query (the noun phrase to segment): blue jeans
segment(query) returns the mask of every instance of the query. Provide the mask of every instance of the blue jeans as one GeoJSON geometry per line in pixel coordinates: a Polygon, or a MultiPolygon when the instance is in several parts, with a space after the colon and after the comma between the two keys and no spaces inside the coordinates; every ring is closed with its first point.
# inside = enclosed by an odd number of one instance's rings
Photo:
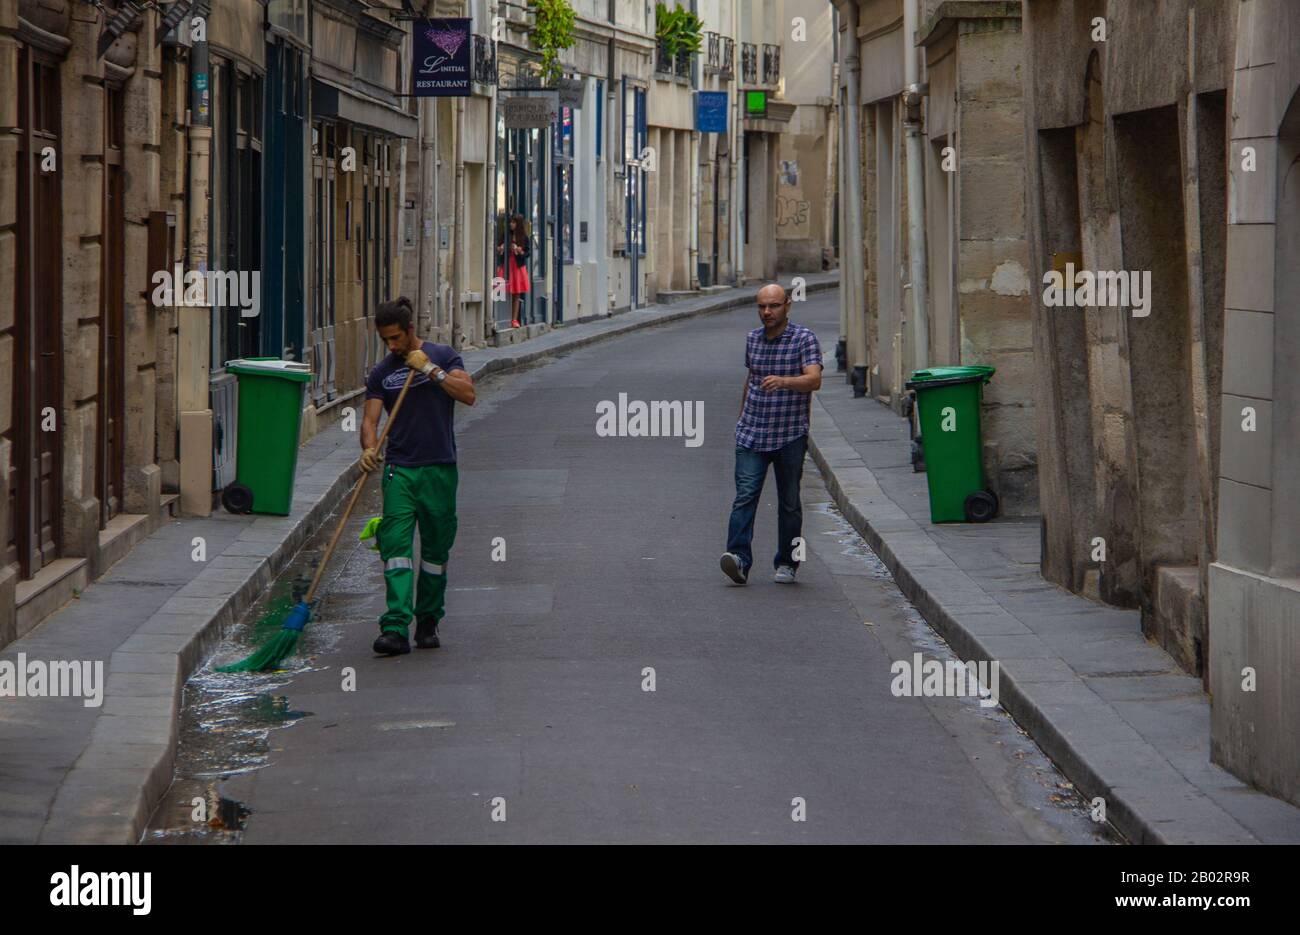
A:
{"type": "Polygon", "coordinates": [[[754,522],[769,463],[773,466],[778,492],[778,526],[779,546],[774,559],[774,568],[783,565],[797,567],[799,563],[792,558],[793,540],[801,535],[802,513],[800,494],[800,484],[807,443],[806,434],[774,451],[758,451],[737,445],[735,456],[735,472],[736,494],[729,522],[727,551],[738,556],[744,569],[748,570],[752,563],[752,544],[754,522]]]}

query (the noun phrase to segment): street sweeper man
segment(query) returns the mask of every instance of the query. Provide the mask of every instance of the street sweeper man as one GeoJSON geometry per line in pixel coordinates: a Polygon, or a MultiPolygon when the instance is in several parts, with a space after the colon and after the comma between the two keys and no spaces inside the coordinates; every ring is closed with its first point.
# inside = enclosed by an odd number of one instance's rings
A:
{"type": "Polygon", "coordinates": [[[446,567],[457,529],[456,496],[458,479],[453,421],[455,401],[473,406],[476,396],[473,381],[454,348],[417,338],[410,301],[403,297],[378,306],[374,321],[377,333],[391,352],[372,369],[367,380],[366,403],[361,431],[362,467],[367,472],[382,468],[383,516],[376,535],[386,583],[387,610],[378,622],[381,632],[373,647],[376,654],[395,655],[409,653],[408,628],[413,613],[416,619],[416,647],[439,647],[438,625],[444,614],[446,567]],[[411,369],[417,371],[386,441],[386,452],[376,451],[381,410],[391,412],[411,369]],[[413,532],[418,525],[422,551],[417,565],[413,555],[413,532]]]}

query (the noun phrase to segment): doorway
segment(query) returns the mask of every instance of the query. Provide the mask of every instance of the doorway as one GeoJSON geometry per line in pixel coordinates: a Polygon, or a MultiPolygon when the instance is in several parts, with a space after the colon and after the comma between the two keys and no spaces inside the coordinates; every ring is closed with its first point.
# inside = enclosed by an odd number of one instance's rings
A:
{"type": "MultiPolygon", "coordinates": [[[[547,320],[545,291],[548,260],[546,225],[548,221],[546,152],[549,130],[534,128],[505,130],[503,115],[498,117],[498,162],[499,168],[498,190],[497,247],[501,246],[509,235],[509,218],[517,213],[523,216],[530,254],[524,265],[530,285],[520,304],[519,321],[522,326],[547,320]]],[[[512,324],[512,297],[507,294],[493,303],[497,330],[507,330],[512,324]]],[[[500,276],[507,276],[498,255],[496,269],[500,276]]]]}
{"type": "Polygon", "coordinates": [[[645,256],[646,204],[646,170],[641,167],[641,157],[648,145],[648,132],[645,88],[630,84],[628,78],[623,78],[623,149],[625,173],[625,250],[629,263],[629,308],[634,309],[641,307],[641,259],[645,256]]]}
{"type": "Polygon", "coordinates": [[[574,162],[575,110],[561,106],[556,125],[552,132],[554,144],[553,155],[553,189],[554,205],[552,226],[554,241],[553,321],[557,324],[563,320],[565,304],[565,267],[572,264],[574,259],[574,162]]]}
{"type": "Polygon", "coordinates": [[[97,494],[100,504],[100,529],[123,510],[125,396],[124,305],[125,232],[123,155],[125,93],[121,86],[105,86],[103,209],[103,236],[101,256],[101,312],[99,324],[99,394],[97,420],[97,494]]]}
{"type": "Polygon", "coordinates": [[[12,525],[7,538],[6,560],[19,562],[22,578],[29,578],[60,555],[61,542],[61,451],[62,319],[61,193],[62,155],[60,144],[61,111],[59,69],[56,60],[25,46],[20,51],[18,101],[18,221],[15,314],[15,349],[10,436],[14,451],[10,469],[10,514],[12,525]]]}

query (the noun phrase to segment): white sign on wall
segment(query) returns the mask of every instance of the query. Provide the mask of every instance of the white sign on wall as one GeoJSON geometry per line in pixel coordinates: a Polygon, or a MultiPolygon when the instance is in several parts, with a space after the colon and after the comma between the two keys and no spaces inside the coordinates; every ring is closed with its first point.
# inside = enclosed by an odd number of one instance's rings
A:
{"type": "Polygon", "coordinates": [[[504,125],[508,129],[546,128],[552,125],[558,117],[559,111],[558,92],[537,92],[527,95],[515,95],[502,98],[501,103],[503,110],[504,125]]]}

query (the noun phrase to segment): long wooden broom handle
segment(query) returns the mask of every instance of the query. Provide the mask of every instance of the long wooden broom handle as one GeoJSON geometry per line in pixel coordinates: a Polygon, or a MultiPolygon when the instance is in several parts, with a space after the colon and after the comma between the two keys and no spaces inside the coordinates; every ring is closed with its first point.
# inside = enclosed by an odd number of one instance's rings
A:
{"type": "MultiPolygon", "coordinates": [[[[314,575],[310,586],[304,598],[304,603],[310,603],[319,584],[329,560],[350,515],[371,472],[363,472],[355,486],[346,508],[339,521],[314,575]]],[[[416,371],[411,369],[375,446],[376,452],[380,451],[397,416],[415,375],[416,371]]]]}

